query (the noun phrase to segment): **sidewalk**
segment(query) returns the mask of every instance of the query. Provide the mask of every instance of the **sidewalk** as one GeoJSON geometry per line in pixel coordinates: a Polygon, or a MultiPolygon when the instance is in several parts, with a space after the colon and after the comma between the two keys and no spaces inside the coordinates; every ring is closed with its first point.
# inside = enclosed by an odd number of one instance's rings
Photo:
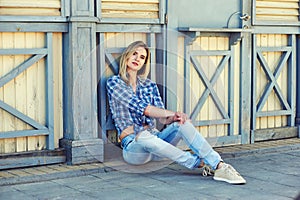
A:
{"type": "Polygon", "coordinates": [[[178,165],[165,162],[153,162],[149,165],[132,167],[127,165],[121,161],[114,160],[110,160],[104,163],[98,163],[70,166],[63,164],[0,171],[0,199],[103,199],[219,199],[294,199],[300,192],[300,139],[294,138],[295,139],[282,140],[220,148],[215,148],[221,155],[225,161],[233,165],[244,177],[247,181],[247,185],[242,185],[234,186],[226,183],[214,181],[211,177],[204,177],[200,176],[200,171],[194,170],[188,170],[178,165]]]}

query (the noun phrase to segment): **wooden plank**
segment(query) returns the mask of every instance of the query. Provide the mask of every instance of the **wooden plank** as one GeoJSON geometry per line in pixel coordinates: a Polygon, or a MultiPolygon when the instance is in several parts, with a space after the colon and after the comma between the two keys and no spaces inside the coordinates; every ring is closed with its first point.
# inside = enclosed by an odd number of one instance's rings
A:
{"type": "Polygon", "coordinates": [[[293,137],[297,137],[298,133],[298,128],[296,127],[284,127],[282,128],[262,129],[254,131],[254,141],[262,141],[278,139],[289,138],[293,137]]]}
{"type": "MultiPolygon", "coordinates": [[[[3,100],[13,107],[15,107],[15,94],[16,94],[14,81],[9,81],[4,87],[3,85],[4,96],[3,100]]],[[[4,130],[2,131],[14,131],[15,129],[15,117],[7,113],[6,114],[3,121],[4,125],[4,130]]],[[[15,152],[16,150],[16,142],[15,138],[11,139],[5,139],[4,142],[4,146],[5,150],[1,153],[8,153],[15,152]]],[[[6,33],[8,34],[3,34],[3,48],[14,48],[14,33],[6,33]]],[[[10,57],[6,56],[2,59],[4,59],[3,71],[6,73],[14,68],[14,57],[10,57]]]]}
{"type": "Polygon", "coordinates": [[[261,15],[274,15],[279,16],[283,15],[292,16],[299,16],[299,12],[298,9],[275,9],[265,8],[263,9],[258,9],[256,10],[256,14],[261,15]]]}
{"type": "Polygon", "coordinates": [[[48,135],[49,133],[50,132],[46,129],[42,129],[40,130],[26,130],[12,131],[0,132],[0,139],[10,138],[14,138],[25,137],[31,136],[48,135]]]}
{"type": "MultiPolygon", "coordinates": [[[[27,81],[26,90],[27,112],[28,117],[33,118],[31,119],[37,120],[37,116],[35,114],[35,110],[39,108],[36,105],[37,100],[36,97],[37,89],[36,87],[38,83],[37,82],[37,63],[34,63],[31,67],[26,70],[26,75],[27,81]]],[[[36,34],[38,33],[27,33],[25,39],[26,48],[37,48],[36,39],[36,34]]],[[[38,141],[36,137],[35,137],[28,137],[27,140],[28,151],[37,150],[36,145],[37,147],[38,141]]]]}
{"type": "MultiPolygon", "coordinates": [[[[241,76],[241,72],[239,71],[243,71],[241,61],[242,58],[241,57],[242,53],[246,53],[241,51],[241,43],[239,43],[230,48],[234,48],[234,59],[231,59],[231,62],[234,62],[234,83],[233,81],[234,89],[234,112],[232,117],[234,118],[234,132],[235,134],[240,133],[239,127],[242,127],[242,123],[240,122],[243,120],[239,118],[241,117],[242,119],[242,114],[240,112],[241,108],[239,107],[243,107],[241,102],[245,102],[241,99],[243,99],[242,95],[239,91],[244,89],[241,89],[247,87],[247,81],[243,81],[243,83],[241,86],[241,81],[239,80],[243,79],[241,76]]],[[[227,77],[225,77],[225,80],[227,80],[227,77]]],[[[244,90],[246,94],[248,92],[244,90]]],[[[230,41],[226,42],[229,43],[229,42],[230,41]]]]}
{"type": "MultiPolygon", "coordinates": [[[[27,112],[26,107],[27,109],[26,102],[22,100],[26,95],[26,74],[23,70],[23,72],[19,74],[19,76],[15,78],[16,96],[16,109],[22,113],[26,113],[27,112]]],[[[26,137],[18,137],[20,138],[16,138],[16,151],[19,152],[26,151],[27,147],[27,144],[26,137]]],[[[24,37],[25,39],[25,34],[23,33],[15,33],[15,39],[14,44],[15,42],[15,48],[24,48],[25,46],[25,42],[24,37]]],[[[16,129],[18,130],[22,130],[26,129],[26,124],[20,120],[16,120],[16,129]]],[[[20,64],[18,63],[22,63],[26,60],[25,59],[24,55],[16,55],[15,58],[15,62],[18,66],[20,64]]]]}
{"type": "MultiPolygon", "coordinates": [[[[207,120],[208,120],[209,112],[208,105],[208,101],[207,99],[204,103],[202,108],[200,112],[200,121],[207,120]]],[[[200,49],[205,51],[206,49],[208,52],[209,48],[209,37],[200,37],[200,49]]],[[[209,126],[205,126],[201,127],[201,132],[205,137],[209,137],[209,133],[210,131],[209,126]]],[[[200,60],[200,61],[202,64],[202,66],[207,66],[210,61],[209,56],[202,56],[200,60]]],[[[201,86],[200,91],[202,95],[203,93],[206,88],[202,81],[200,85],[201,86]]],[[[207,73],[208,75],[208,67],[204,67],[203,69],[206,75],[207,73]]]]}
{"type": "Polygon", "coordinates": [[[20,112],[13,107],[7,104],[2,101],[0,101],[0,107],[4,110],[6,111],[13,116],[18,118],[25,122],[29,125],[29,126],[31,130],[31,126],[32,126],[38,129],[45,129],[45,127],[28,116],[27,116],[24,114],[20,112]]]}
{"type": "MultiPolygon", "coordinates": [[[[282,44],[282,38],[280,34],[275,34],[274,37],[274,43],[273,45],[278,47],[283,46],[287,45],[286,44],[282,44]]],[[[282,85],[282,83],[285,78],[283,75],[284,68],[286,68],[287,67],[283,67],[281,74],[282,75],[277,78],[277,82],[278,84],[281,88],[284,91],[286,87],[281,87],[282,85]]],[[[281,120],[282,116],[276,116],[274,117],[275,121],[274,127],[283,127],[282,122],[281,120]]],[[[274,103],[274,110],[279,110],[281,109],[281,105],[278,99],[277,97],[274,103]]],[[[279,60],[281,56],[282,52],[274,52],[274,57],[279,60]]],[[[286,99],[286,95],[284,98],[286,99]]],[[[278,96],[274,96],[276,97],[278,96]]]]}
{"type": "MultiPolygon", "coordinates": [[[[231,80],[229,82],[229,77],[230,77],[228,68],[229,66],[229,65],[228,61],[225,65],[224,70],[221,72],[219,77],[215,85],[215,89],[217,94],[220,99],[220,101],[225,108],[228,114],[230,108],[228,107],[229,103],[229,101],[233,101],[233,99],[229,100],[229,94],[228,96],[230,86],[228,85],[231,80]]],[[[227,37],[216,37],[217,43],[218,50],[223,51],[228,51],[229,49],[229,38],[227,37]]],[[[222,125],[217,125],[217,137],[229,135],[228,134],[227,128],[228,126],[224,124],[222,125]]],[[[217,59],[219,63],[223,59],[223,55],[218,55],[217,59]]],[[[219,112],[218,113],[217,118],[221,119],[223,118],[219,112]]],[[[230,117],[234,118],[233,113],[230,117]]],[[[234,60],[230,61],[233,62],[233,61],[234,60]]]]}
{"type": "Polygon", "coordinates": [[[19,48],[17,49],[0,49],[0,55],[22,55],[39,54],[47,54],[47,49],[45,48],[35,48],[31,49],[25,48],[19,48]]]}
{"type": "MultiPolygon", "coordinates": [[[[255,61],[259,63],[257,63],[258,68],[257,73],[257,81],[258,81],[256,90],[257,92],[257,94],[256,105],[262,97],[261,98],[261,94],[266,84],[266,82],[264,72],[261,65],[258,61],[255,61]]],[[[263,47],[267,46],[267,34],[263,34],[261,35],[260,35],[257,46],[263,46],[263,47]]],[[[267,118],[257,118],[257,121],[259,121],[257,129],[266,128],[267,128],[267,118]]],[[[267,60],[267,58],[268,54],[264,52],[263,55],[266,60],[267,60]]],[[[264,106],[263,111],[266,111],[266,104],[265,107],[264,106]]]]}
{"type": "Polygon", "coordinates": [[[22,16],[26,16],[24,15],[31,16],[60,16],[60,12],[59,9],[41,8],[25,8],[27,9],[21,8],[6,8],[0,7],[0,11],[1,15],[5,15],[10,16],[8,15],[22,16]]]}
{"type": "Polygon", "coordinates": [[[131,12],[113,11],[109,11],[103,10],[101,16],[105,18],[158,18],[158,13],[156,12],[131,12]]]}
{"type": "Polygon", "coordinates": [[[299,8],[299,4],[298,3],[300,2],[290,2],[274,1],[256,1],[256,8],[261,8],[259,7],[266,8],[283,8],[281,9],[288,8],[297,8],[295,9],[299,8]]]}
{"type": "MultiPolygon", "coordinates": [[[[57,17],[46,17],[46,20],[43,16],[43,21],[46,21],[43,23],[35,23],[31,21],[40,20],[42,19],[39,17],[33,17],[32,20],[30,16],[26,18],[32,23],[16,22],[8,22],[0,23],[0,30],[3,32],[52,32],[68,32],[68,24],[66,23],[61,23],[55,20],[56,18],[57,17]],[[47,23],[49,22],[49,18],[53,18],[50,21],[56,22],[54,23],[47,23]]],[[[23,19],[27,16],[22,16],[22,20],[25,20],[23,19]]],[[[12,20],[14,20],[18,21],[17,17],[12,20]]],[[[1,51],[0,49],[1,54],[3,53],[2,49],[1,51]]]]}
{"type": "Polygon", "coordinates": [[[20,8],[18,7],[27,8],[29,7],[34,8],[60,8],[61,6],[61,1],[59,0],[49,0],[45,1],[41,0],[36,1],[28,0],[1,0],[0,8],[1,7],[7,7],[20,8]]]}
{"type": "Polygon", "coordinates": [[[256,2],[262,2],[260,1],[267,2],[269,1],[270,2],[299,2],[299,0],[256,0],[256,2]]]}
{"type": "Polygon", "coordinates": [[[0,166],[0,170],[3,169],[8,169],[24,167],[33,166],[37,166],[53,164],[63,163],[67,160],[66,159],[65,153],[63,149],[58,149],[50,151],[46,150],[40,151],[35,151],[18,153],[4,154],[0,154],[0,159],[1,161],[0,166]]]}
{"type": "Polygon", "coordinates": [[[157,4],[143,4],[125,3],[104,3],[101,5],[101,9],[104,10],[109,10],[118,11],[116,10],[125,11],[145,11],[159,11],[159,5],[157,4]]]}
{"type": "Polygon", "coordinates": [[[298,17],[296,16],[279,16],[271,15],[273,16],[263,15],[257,15],[256,18],[257,20],[262,21],[293,21],[298,22],[298,17]]]}
{"type": "MultiPolygon", "coordinates": [[[[0,76],[1,78],[4,74],[2,65],[3,67],[4,65],[4,61],[3,56],[0,55],[0,76]]],[[[5,140],[1,139],[0,140],[0,153],[6,152],[5,151],[5,140]]],[[[3,47],[3,39],[4,41],[3,33],[0,32],[0,49],[4,48],[3,47]]],[[[4,92],[3,87],[0,87],[0,100],[3,100],[4,98],[4,92]]],[[[4,120],[1,120],[0,125],[0,131],[4,131],[4,120]]],[[[1,109],[0,110],[0,119],[6,119],[4,118],[5,116],[4,111],[1,109]]]]}
{"type": "MultiPolygon", "coordinates": [[[[289,88],[291,87],[288,82],[289,82],[289,75],[288,77],[289,70],[288,63],[286,63],[282,70],[281,75],[279,78],[280,81],[281,79],[281,83],[280,86],[283,90],[284,96],[285,94],[285,99],[287,99],[288,93],[289,88]]],[[[282,46],[288,46],[288,38],[289,36],[285,34],[278,34],[278,39],[275,41],[277,42],[282,46]]],[[[281,118],[281,126],[283,127],[288,125],[288,117],[284,115],[282,115],[281,118]]],[[[293,85],[292,87],[294,87],[293,85]]]]}
{"type": "MultiPolygon", "coordinates": [[[[46,99],[46,92],[47,94],[48,90],[46,87],[46,75],[47,77],[46,70],[46,64],[45,59],[47,58],[44,58],[35,63],[37,64],[36,69],[36,90],[36,107],[34,108],[35,112],[36,120],[42,124],[46,124],[46,120],[48,117],[46,112],[46,108],[48,103],[52,105],[53,105],[53,98],[51,103],[49,103],[46,99]]],[[[52,51],[52,48],[49,49],[48,45],[53,45],[51,44],[47,44],[46,39],[45,33],[36,33],[36,44],[38,47],[47,46],[48,50],[52,51]]],[[[42,150],[47,148],[46,140],[46,136],[41,135],[36,138],[38,143],[37,144],[37,149],[35,150],[42,150]]],[[[49,125],[48,130],[53,129],[53,123],[49,125]]],[[[48,52],[47,59],[49,57],[49,53],[53,53],[52,52],[48,52]]],[[[53,112],[53,110],[52,110],[48,112],[53,112]]],[[[54,97],[51,94],[52,98],[54,97]]],[[[49,135],[51,134],[49,131],[49,135]]],[[[52,83],[52,78],[51,81],[52,83]]]]}
{"type": "Polygon", "coordinates": [[[9,82],[13,79],[20,75],[22,73],[28,68],[35,63],[45,56],[46,55],[36,55],[26,60],[25,62],[14,68],[8,73],[2,77],[0,79],[0,87],[1,87],[9,82]]]}
{"type": "Polygon", "coordinates": [[[63,138],[63,106],[62,93],[63,89],[62,78],[62,48],[62,34],[60,33],[54,33],[53,36],[53,73],[55,74],[53,83],[54,93],[54,142],[55,148],[59,148],[59,139],[63,138]]]}
{"type": "MultiPolygon", "coordinates": [[[[267,59],[268,66],[273,75],[277,66],[276,59],[274,53],[276,52],[268,52],[268,61],[267,59]]],[[[270,94],[269,95],[267,102],[267,110],[270,111],[274,111],[275,107],[274,105],[275,103],[275,99],[277,98],[273,88],[270,94]]],[[[272,128],[275,127],[275,117],[271,116],[269,116],[267,121],[268,125],[268,128],[272,128]]],[[[268,46],[270,47],[274,47],[274,42],[275,37],[274,34],[269,34],[268,37],[268,46]]]]}
{"type": "Polygon", "coordinates": [[[159,3],[160,0],[101,0],[101,2],[114,2],[119,3],[123,2],[136,3],[159,3]]]}

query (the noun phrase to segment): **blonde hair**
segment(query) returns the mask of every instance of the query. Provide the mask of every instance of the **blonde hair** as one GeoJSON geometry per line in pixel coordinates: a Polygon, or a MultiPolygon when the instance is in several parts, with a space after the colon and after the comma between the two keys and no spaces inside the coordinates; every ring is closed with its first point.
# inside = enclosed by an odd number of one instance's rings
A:
{"type": "Polygon", "coordinates": [[[120,60],[119,69],[119,74],[122,80],[124,80],[128,85],[129,81],[127,71],[126,72],[127,66],[127,62],[130,56],[132,56],[132,55],[138,47],[144,47],[147,53],[145,62],[143,67],[139,70],[138,75],[141,79],[146,79],[150,71],[150,52],[148,46],[142,41],[137,41],[135,42],[131,43],[124,51],[121,56],[120,60]]]}

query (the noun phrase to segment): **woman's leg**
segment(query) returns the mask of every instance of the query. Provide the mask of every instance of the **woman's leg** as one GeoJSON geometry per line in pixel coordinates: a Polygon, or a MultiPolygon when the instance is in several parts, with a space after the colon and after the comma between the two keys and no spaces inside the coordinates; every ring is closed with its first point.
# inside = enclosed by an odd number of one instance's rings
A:
{"type": "Polygon", "coordinates": [[[213,169],[216,169],[218,164],[222,161],[222,160],[219,154],[215,151],[213,149],[209,143],[206,140],[198,131],[191,122],[188,121],[183,124],[179,126],[179,130],[178,132],[187,144],[193,151],[195,153],[201,158],[203,158],[205,163],[213,167],[213,169]]]}
{"type": "MultiPolygon", "coordinates": [[[[128,146],[123,149],[123,156],[125,161],[131,164],[144,164],[152,160],[154,156],[158,156],[164,158],[168,158],[188,168],[192,169],[199,166],[200,160],[198,156],[194,155],[193,156],[190,152],[186,152],[159,138],[155,135],[148,131],[144,131],[139,133],[135,140],[128,145],[128,146]]],[[[173,137],[178,134],[168,134],[173,137]]],[[[178,130],[178,127],[173,127],[177,130],[178,130]]],[[[172,128],[168,130],[172,132],[172,128]]]]}

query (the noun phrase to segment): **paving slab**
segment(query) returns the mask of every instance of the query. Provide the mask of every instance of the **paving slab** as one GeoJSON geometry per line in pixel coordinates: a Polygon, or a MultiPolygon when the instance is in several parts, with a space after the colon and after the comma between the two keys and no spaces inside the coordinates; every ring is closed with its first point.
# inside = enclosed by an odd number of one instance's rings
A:
{"type": "MultiPolygon", "coordinates": [[[[245,152],[235,154],[227,149],[219,149],[220,152],[226,152],[230,156],[223,158],[226,162],[232,164],[244,177],[248,183],[244,185],[233,185],[223,182],[214,181],[211,176],[207,177],[201,176],[201,170],[189,170],[179,165],[174,163],[166,165],[161,163],[152,163],[144,168],[140,167],[138,168],[134,167],[130,170],[131,167],[119,161],[117,162],[112,161],[107,165],[101,163],[72,166],[67,166],[62,164],[32,168],[28,170],[21,169],[0,171],[0,199],[10,200],[13,199],[37,199],[41,200],[62,199],[77,199],[90,200],[88,199],[114,200],[131,199],[154,200],[211,199],[248,199],[250,200],[255,199],[267,200],[271,199],[282,200],[294,200],[300,193],[300,148],[296,148],[297,143],[290,143],[292,146],[282,148],[282,145],[275,151],[274,144],[280,144],[280,142],[273,143],[270,152],[265,149],[268,144],[261,145],[264,151],[254,149],[248,145],[249,154],[241,147],[230,149],[238,149],[245,152]],[[151,166],[156,166],[157,168],[149,170],[151,166]],[[137,170],[138,173],[132,173],[137,170]]],[[[259,148],[257,143],[255,148],[259,148]]]]}

